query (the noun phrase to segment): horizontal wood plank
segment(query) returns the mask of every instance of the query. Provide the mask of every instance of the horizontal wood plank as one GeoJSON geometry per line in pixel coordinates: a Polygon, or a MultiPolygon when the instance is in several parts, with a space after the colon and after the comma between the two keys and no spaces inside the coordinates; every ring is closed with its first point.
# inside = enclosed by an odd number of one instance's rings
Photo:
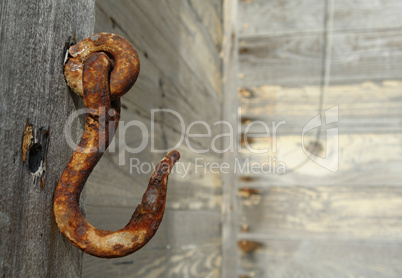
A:
{"type": "MultiPolygon", "coordinates": [[[[400,123],[402,116],[402,81],[385,81],[381,83],[366,82],[361,84],[330,86],[325,90],[325,101],[324,110],[338,106],[339,120],[337,124],[340,134],[373,133],[398,133],[402,132],[400,123]]],[[[278,126],[276,135],[291,134],[301,134],[303,129],[308,122],[320,113],[320,99],[323,93],[322,87],[316,86],[290,87],[276,86],[263,86],[240,90],[240,95],[242,111],[243,131],[249,126],[249,133],[264,133],[265,129],[262,124],[251,124],[255,121],[262,121],[269,126],[273,133],[273,126],[278,126]],[[282,122],[281,126],[277,125],[282,122]]]]}
{"type": "MultiPolygon", "coordinates": [[[[239,61],[240,65],[239,78],[240,87],[249,87],[267,85],[296,86],[313,85],[322,85],[324,73],[323,61],[324,57],[324,43],[323,36],[319,34],[312,35],[300,35],[250,38],[241,40],[239,61]]],[[[402,33],[398,30],[383,30],[381,31],[341,33],[333,33],[333,40],[329,84],[333,85],[340,84],[362,83],[368,81],[401,80],[402,52],[399,47],[402,39],[402,33]]]]}
{"type": "Polygon", "coordinates": [[[355,186],[369,185],[375,186],[384,185],[399,186],[402,178],[400,170],[402,166],[402,134],[372,134],[338,135],[340,137],[322,138],[316,142],[316,133],[303,136],[304,148],[302,144],[302,136],[280,136],[273,140],[269,138],[256,139],[250,146],[252,150],[243,149],[238,159],[236,170],[240,178],[239,186],[252,187],[305,185],[318,186],[322,185],[337,186],[344,184],[355,186]],[[315,162],[306,155],[310,153],[314,154],[319,157],[323,158],[327,157],[327,164],[323,164],[321,161],[315,162]],[[256,154],[255,150],[263,151],[268,148],[266,153],[256,154]],[[336,156],[330,155],[332,151],[339,154],[337,163],[336,156]],[[331,168],[338,165],[338,170],[331,168]],[[255,163],[256,169],[251,168],[255,163]],[[338,139],[338,149],[336,144],[338,139]]]}
{"type": "MultiPolygon", "coordinates": [[[[325,31],[325,19],[329,1],[299,0],[276,0],[272,1],[258,0],[241,0],[239,3],[239,15],[238,19],[239,31],[241,37],[263,36],[270,36],[280,34],[288,34],[321,32],[325,31]]],[[[402,27],[400,20],[400,15],[402,11],[402,5],[400,1],[396,0],[375,1],[357,0],[353,1],[343,0],[335,0],[333,7],[334,18],[333,31],[338,32],[356,30],[370,30],[391,28],[396,29],[402,27]]]]}
{"type": "Polygon", "coordinates": [[[286,86],[303,85],[321,85],[323,67],[322,63],[323,55],[323,37],[319,35],[310,35],[308,36],[290,36],[268,37],[241,39],[239,45],[239,86],[247,88],[249,87],[267,85],[282,85],[286,86]]]}
{"type": "Polygon", "coordinates": [[[324,15],[325,9],[325,1],[303,0],[275,0],[271,1],[261,0],[239,0],[238,22],[239,34],[241,37],[252,36],[259,36],[298,32],[319,32],[323,30],[324,15]]]}
{"type": "Polygon", "coordinates": [[[334,3],[334,30],[337,31],[364,30],[387,29],[400,29],[402,26],[400,19],[400,15],[402,12],[402,3],[397,0],[371,1],[359,0],[350,1],[345,0],[336,0],[334,3]]]}
{"type": "MultiPolygon", "coordinates": [[[[402,243],[401,230],[402,211],[398,209],[402,204],[402,187],[374,186],[368,186],[354,187],[342,185],[331,187],[311,187],[304,186],[282,187],[272,187],[261,189],[259,193],[254,193],[249,196],[239,196],[239,216],[238,220],[240,225],[245,224],[249,225],[249,232],[255,235],[263,235],[269,238],[289,239],[332,240],[368,240],[372,242],[389,242],[396,241],[402,243]]],[[[258,236],[253,237],[258,240],[258,236]]]]}
{"type": "Polygon", "coordinates": [[[264,246],[254,253],[245,253],[241,254],[241,273],[249,277],[271,277],[292,278],[296,277],[305,278],[326,278],[355,277],[376,278],[380,277],[385,278],[398,278],[402,270],[400,262],[402,258],[401,244],[386,244],[351,242],[319,242],[303,240],[296,241],[286,240],[268,240],[261,242],[264,246]]]}

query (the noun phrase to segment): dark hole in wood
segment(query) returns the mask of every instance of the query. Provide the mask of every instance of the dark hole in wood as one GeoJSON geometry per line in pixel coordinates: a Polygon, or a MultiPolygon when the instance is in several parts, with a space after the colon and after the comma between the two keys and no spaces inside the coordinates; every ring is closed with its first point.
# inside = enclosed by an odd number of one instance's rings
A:
{"type": "Polygon", "coordinates": [[[240,48],[239,51],[240,54],[247,53],[250,51],[248,48],[240,48]]]}
{"type": "Polygon", "coordinates": [[[29,147],[28,169],[29,169],[31,173],[36,173],[40,168],[42,163],[43,168],[46,164],[46,158],[48,150],[49,136],[49,130],[45,130],[42,126],[38,131],[39,136],[37,136],[36,142],[32,144],[30,148],[29,147]]]}
{"type": "Polygon", "coordinates": [[[34,143],[29,150],[29,154],[28,167],[31,172],[32,173],[36,173],[39,168],[40,167],[43,156],[43,152],[42,145],[37,143],[34,143]]]}

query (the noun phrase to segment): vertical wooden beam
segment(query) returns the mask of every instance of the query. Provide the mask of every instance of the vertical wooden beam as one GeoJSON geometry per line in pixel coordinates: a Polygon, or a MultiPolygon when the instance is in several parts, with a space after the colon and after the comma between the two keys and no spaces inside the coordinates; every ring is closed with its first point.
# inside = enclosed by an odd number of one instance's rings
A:
{"type": "MultiPolygon", "coordinates": [[[[237,233],[238,229],[236,219],[236,187],[237,179],[234,170],[238,149],[238,139],[237,135],[239,131],[237,127],[238,104],[237,83],[238,48],[237,25],[237,0],[224,0],[223,3],[224,22],[223,27],[223,55],[224,59],[223,64],[223,119],[232,125],[234,133],[234,152],[224,152],[223,161],[228,162],[231,166],[231,174],[222,174],[223,186],[223,210],[222,243],[223,249],[222,254],[223,258],[222,269],[222,277],[227,278],[237,277],[237,264],[238,260],[237,239],[237,233]]],[[[225,138],[224,149],[230,142],[229,138],[225,138]]]]}
{"type": "MultiPolygon", "coordinates": [[[[63,61],[66,47],[73,38],[80,40],[90,35],[94,27],[94,0],[62,1],[45,0],[37,1],[13,0],[2,0],[0,6],[0,153],[0,277],[81,277],[82,253],[65,240],[55,224],[52,213],[53,192],[61,173],[73,151],[68,145],[63,132],[67,117],[81,101],[69,93],[64,80],[63,71],[63,61]]],[[[76,139],[79,134],[78,125],[73,127],[72,137],[76,139]]]]}

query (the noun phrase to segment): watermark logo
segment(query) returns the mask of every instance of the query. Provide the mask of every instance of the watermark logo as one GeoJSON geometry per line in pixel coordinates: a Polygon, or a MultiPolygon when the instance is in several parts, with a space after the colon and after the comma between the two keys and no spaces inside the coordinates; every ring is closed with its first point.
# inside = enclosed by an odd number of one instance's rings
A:
{"type": "MultiPolygon", "coordinates": [[[[280,160],[281,153],[288,146],[284,145],[278,146],[278,130],[287,124],[286,121],[268,123],[260,120],[241,121],[241,110],[239,110],[237,123],[233,125],[226,121],[217,121],[213,123],[198,120],[187,124],[182,116],[176,111],[169,109],[154,109],[150,111],[151,120],[148,125],[136,119],[128,122],[120,121],[117,133],[117,139],[112,141],[115,131],[115,122],[109,122],[109,126],[104,122],[108,115],[113,117],[113,110],[107,111],[103,108],[99,108],[99,147],[88,149],[77,148],[78,146],[72,138],[72,124],[75,119],[86,113],[85,109],[74,111],[67,120],[64,131],[66,140],[71,148],[84,152],[105,152],[109,141],[108,152],[118,152],[118,159],[119,165],[130,164],[130,173],[148,173],[154,170],[155,165],[133,158],[128,157],[128,154],[137,154],[147,149],[153,153],[165,153],[175,149],[183,148],[197,155],[192,155],[195,161],[188,161],[186,165],[177,164],[175,168],[182,177],[192,174],[202,174],[201,168],[213,174],[226,174],[233,173],[241,175],[276,174],[282,175],[287,173],[286,163],[280,160]],[[161,118],[167,118],[170,123],[174,123],[176,135],[175,139],[165,143],[164,149],[159,147],[155,141],[158,123],[161,118]],[[236,157],[232,156],[234,161],[202,161],[206,153],[215,153],[214,157],[222,157],[221,153],[236,153],[236,157]],[[139,140],[134,140],[136,145],[129,146],[126,141],[126,134],[129,129],[136,130],[139,140]],[[253,143],[254,141],[265,142],[269,143],[253,143]],[[105,134],[109,134],[109,138],[104,138],[105,134]],[[109,131],[104,130],[108,127],[109,131]]],[[[327,110],[321,115],[317,115],[304,126],[301,136],[302,148],[305,155],[317,164],[330,171],[337,173],[339,166],[338,128],[336,124],[338,120],[338,106],[327,110]],[[313,145],[306,143],[307,133],[312,131],[317,128],[320,133],[320,141],[316,140],[313,145]],[[322,151],[321,141],[325,147],[325,152],[322,151]]]]}
{"type": "Polygon", "coordinates": [[[331,127],[338,122],[338,106],[334,107],[329,109],[324,112],[323,117],[321,115],[317,115],[307,123],[303,129],[302,134],[302,148],[305,154],[313,161],[317,164],[332,172],[337,172],[339,168],[339,127],[331,127]],[[305,134],[309,131],[319,128],[326,133],[324,137],[326,142],[325,152],[323,157],[317,156],[317,144],[310,149],[305,142],[305,134]]]}

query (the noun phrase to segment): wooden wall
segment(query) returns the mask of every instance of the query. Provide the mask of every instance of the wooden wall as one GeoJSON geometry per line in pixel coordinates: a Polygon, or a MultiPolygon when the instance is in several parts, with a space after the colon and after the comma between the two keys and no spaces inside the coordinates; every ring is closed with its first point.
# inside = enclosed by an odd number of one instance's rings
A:
{"type": "MultiPolygon", "coordinates": [[[[145,134],[133,125],[116,137],[114,151],[107,152],[86,184],[86,209],[88,221],[98,228],[115,230],[124,226],[140,201],[151,173],[137,173],[129,162],[157,163],[165,154],[153,152],[150,144],[153,139],[157,149],[173,147],[180,140],[184,131],[178,118],[166,111],[152,118],[151,109],[161,108],[175,110],[183,119],[185,127],[196,121],[205,121],[213,130],[210,138],[187,138],[194,149],[211,148],[212,138],[223,130],[213,124],[223,119],[235,124],[238,102],[241,107],[241,130],[255,120],[271,125],[284,121],[275,134],[245,139],[240,153],[194,153],[184,141],[178,148],[183,157],[170,176],[166,214],[158,232],[149,244],[133,255],[119,259],[107,260],[84,255],[83,274],[80,267],[82,255],[58,233],[50,213],[54,187],[71,150],[60,137],[67,115],[82,105],[79,99],[67,93],[62,74],[63,47],[71,36],[79,40],[89,35],[93,25],[93,2],[88,0],[76,5],[62,1],[58,5],[44,0],[38,5],[5,1],[1,6],[1,118],[0,127],[2,172],[0,201],[0,276],[99,277],[326,277],[399,277],[402,270],[401,208],[402,204],[401,174],[402,160],[402,79],[400,75],[402,60],[402,4],[398,0],[367,1],[327,0],[323,1],[303,0],[135,0],[97,0],[95,32],[113,32],[126,37],[138,50],[141,61],[141,74],[134,88],[123,98],[122,127],[133,120],[142,122],[149,133],[153,122],[156,132],[145,134]],[[238,172],[236,176],[216,174],[195,165],[197,158],[200,164],[215,162],[264,163],[272,168],[266,173],[238,172]],[[334,107],[338,117],[336,121],[303,134],[303,127],[318,115],[325,121],[326,111],[334,107]],[[31,173],[38,159],[50,165],[38,183],[31,173]],[[308,152],[324,159],[330,149],[333,163],[323,167],[306,156],[308,152]],[[28,133],[45,140],[27,145],[27,159],[24,164],[23,139],[28,133]],[[148,145],[140,154],[127,152],[121,142],[132,148],[138,147],[145,138],[148,145]],[[255,149],[269,148],[269,153],[259,154],[246,149],[246,143],[255,149]],[[336,136],[327,136],[327,129],[336,130],[336,136]],[[38,152],[39,146],[47,155],[38,152]],[[184,176],[184,168],[191,170],[184,176]]],[[[205,133],[205,127],[196,124],[191,133],[205,133]]],[[[254,125],[250,132],[256,134],[263,132],[261,125],[254,125]]],[[[78,141],[79,120],[73,128],[78,141]]]]}
{"type": "MultiPolygon", "coordinates": [[[[286,165],[286,174],[275,173],[238,175],[238,240],[245,240],[242,244],[256,247],[256,251],[239,251],[239,273],[245,277],[399,277],[402,270],[399,262],[402,258],[401,244],[402,202],[401,188],[402,146],[401,124],[402,108],[402,37],[400,16],[402,12],[402,4],[395,0],[380,1],[308,0],[239,0],[238,26],[239,30],[239,96],[242,108],[243,130],[249,121],[260,120],[268,123],[286,121],[278,130],[276,137],[252,138],[249,143],[256,149],[270,148],[269,154],[254,154],[244,148],[240,157],[251,162],[265,162],[269,156],[286,165]],[[339,120],[327,128],[338,128],[339,136],[327,138],[325,129],[315,129],[305,134],[305,149],[322,157],[331,145],[339,146],[339,169],[334,173],[315,163],[306,156],[302,146],[302,130],[309,120],[333,107],[338,108],[339,120]]],[[[251,132],[261,133],[261,127],[255,126],[251,132]]]]}
{"type": "MultiPolygon", "coordinates": [[[[73,38],[81,40],[92,34],[94,26],[94,0],[63,1],[41,0],[43,1],[5,0],[0,3],[0,161],[1,168],[0,177],[0,277],[80,277],[82,270],[82,253],[68,242],[59,231],[55,222],[52,209],[54,191],[61,174],[73,151],[66,142],[63,131],[68,116],[79,107],[79,98],[70,94],[65,83],[63,71],[65,52],[73,38]]],[[[82,132],[81,125],[75,124],[72,129],[76,136],[82,132]]]]}
{"type": "MultiPolygon", "coordinates": [[[[153,0],[149,1],[135,0],[120,0],[116,1],[98,0],[96,4],[96,32],[111,32],[119,34],[128,39],[138,51],[141,63],[141,72],[138,80],[132,90],[122,98],[122,120],[126,123],[132,120],[141,121],[151,131],[151,109],[162,108],[174,110],[182,116],[186,126],[195,121],[204,121],[212,127],[212,138],[220,132],[219,127],[214,127],[213,123],[222,119],[222,64],[220,54],[222,46],[222,2],[218,0],[201,1],[197,0],[153,0]]],[[[182,157],[180,161],[186,167],[190,166],[190,173],[184,177],[178,173],[172,173],[169,179],[167,199],[167,207],[163,221],[155,237],[144,248],[130,256],[119,259],[107,260],[84,255],[83,277],[220,277],[221,265],[221,198],[222,188],[220,175],[195,168],[195,157],[201,159],[205,162],[221,161],[221,155],[211,152],[204,154],[197,154],[189,150],[185,142],[178,148],[182,157]]],[[[125,153],[124,165],[119,165],[119,148],[113,153],[106,153],[87,183],[86,211],[89,222],[101,229],[120,229],[125,225],[142,197],[151,174],[130,173],[130,158],[137,158],[144,162],[156,163],[165,155],[151,152],[150,143],[145,150],[137,154],[125,153]]],[[[174,146],[179,140],[182,132],[180,123],[176,117],[167,112],[157,114],[155,121],[156,132],[147,138],[149,143],[153,138],[158,149],[174,146]]],[[[138,128],[131,127],[127,129],[125,140],[129,147],[134,148],[140,145],[143,135],[138,128]]],[[[189,138],[193,148],[198,149],[210,148],[211,138],[189,138]]],[[[191,133],[205,133],[205,128],[199,125],[191,129],[191,133]]]]}

